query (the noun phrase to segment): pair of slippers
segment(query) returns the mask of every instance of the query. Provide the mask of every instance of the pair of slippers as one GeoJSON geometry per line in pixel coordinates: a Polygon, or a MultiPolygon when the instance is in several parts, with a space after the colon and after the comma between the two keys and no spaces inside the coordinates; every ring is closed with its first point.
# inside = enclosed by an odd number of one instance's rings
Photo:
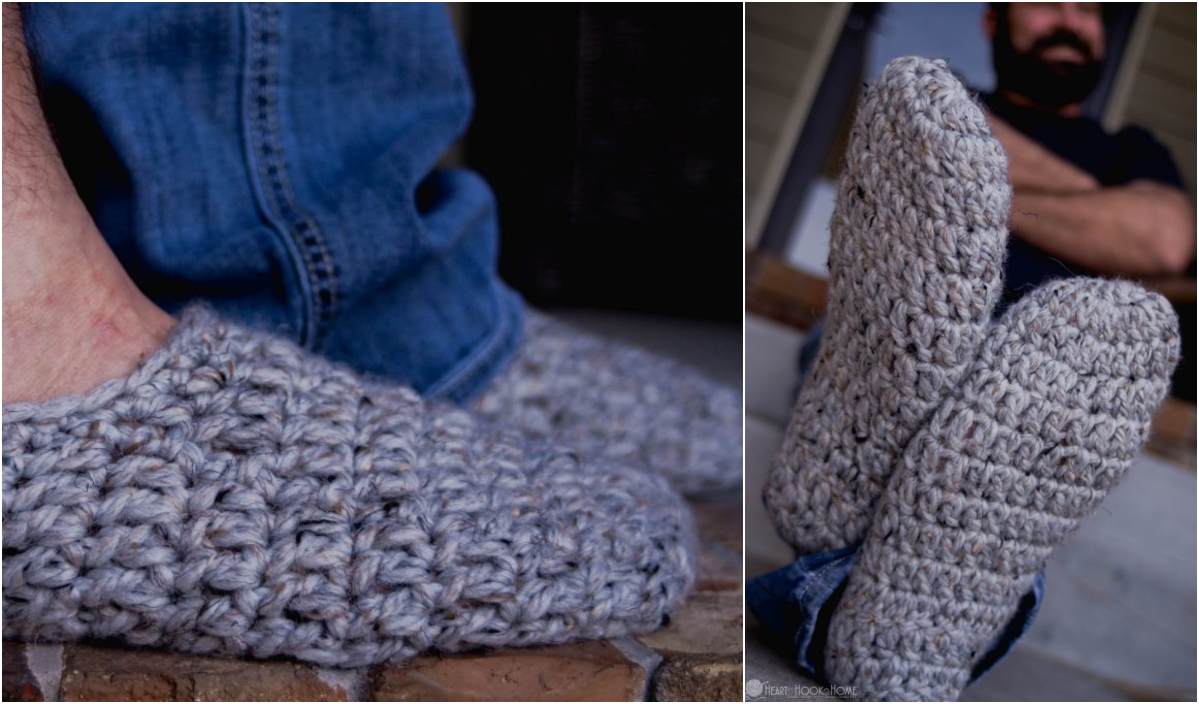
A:
{"type": "Polygon", "coordinates": [[[994,321],[991,317],[1001,293],[1010,197],[1005,155],[977,104],[942,62],[907,57],[891,62],[865,94],[854,125],[831,228],[829,311],[818,359],[799,396],[779,459],[765,491],[765,501],[781,536],[802,554],[860,545],[851,576],[831,621],[825,664],[830,679],[868,700],[944,700],[958,697],[975,664],[1011,617],[1051,553],[1122,477],[1147,436],[1152,415],[1166,394],[1179,353],[1177,318],[1165,299],[1126,281],[1079,278],[1051,282],[1026,295],[994,321]]]}

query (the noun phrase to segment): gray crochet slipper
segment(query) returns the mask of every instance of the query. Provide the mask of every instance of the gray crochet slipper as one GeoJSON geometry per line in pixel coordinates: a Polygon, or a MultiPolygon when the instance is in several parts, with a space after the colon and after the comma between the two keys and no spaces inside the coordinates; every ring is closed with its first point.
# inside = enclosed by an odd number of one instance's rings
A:
{"type": "Polygon", "coordinates": [[[465,411],[427,406],[411,389],[376,386],[285,341],[232,325],[199,308],[188,310],[166,346],[148,357],[130,377],[106,383],[87,395],[3,409],[3,637],[46,642],[104,638],[189,652],[293,657],[332,667],[368,665],[425,651],[605,638],[656,629],[694,581],[693,530],[688,510],[661,478],[619,468],[582,466],[572,453],[529,445],[516,433],[482,428],[465,411]]]}
{"type": "Polygon", "coordinates": [[[566,444],[581,451],[584,457],[625,463],[663,475],[681,492],[692,494],[740,487],[742,462],[741,397],[737,390],[719,385],[675,361],[626,345],[592,336],[529,309],[526,314],[525,338],[513,362],[473,405],[473,410],[485,419],[519,429],[530,437],[566,444]]]}
{"type": "Polygon", "coordinates": [[[1020,301],[991,329],[977,365],[952,398],[943,404],[906,450],[886,490],[830,626],[825,662],[832,683],[855,688],[856,696],[866,700],[954,700],[966,684],[972,668],[1013,616],[1019,600],[1053,551],[1120,481],[1148,434],[1152,414],[1166,394],[1179,351],[1177,318],[1164,298],[1126,282],[1074,278],[1044,286],[1020,301]]]}
{"type": "Polygon", "coordinates": [[[831,227],[829,304],[823,338],[813,371],[802,388],[764,497],[779,534],[802,554],[846,547],[861,540],[894,462],[926,418],[949,395],[973,362],[1000,293],[1010,195],[1004,151],[991,135],[984,114],[943,62],[910,57],[893,60],[864,94],[855,119],[831,227]]]}

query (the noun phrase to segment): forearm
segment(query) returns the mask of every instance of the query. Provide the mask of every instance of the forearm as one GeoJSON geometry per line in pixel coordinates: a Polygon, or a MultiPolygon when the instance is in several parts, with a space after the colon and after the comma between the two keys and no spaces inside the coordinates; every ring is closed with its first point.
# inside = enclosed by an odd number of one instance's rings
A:
{"type": "Polygon", "coordinates": [[[1009,178],[1014,189],[1050,193],[1069,193],[1096,190],[1099,186],[1098,182],[1088,173],[1059,157],[1013,128],[995,116],[988,114],[993,135],[998,139],[1008,157],[1009,178]]]}
{"type": "Polygon", "coordinates": [[[1194,253],[1194,215],[1185,197],[1175,189],[1148,183],[1135,183],[1131,185],[1070,194],[1046,194],[1017,189],[1014,193],[1010,226],[1012,231],[1027,241],[1066,261],[1101,273],[1146,276],[1179,273],[1186,267],[1194,253]]]}

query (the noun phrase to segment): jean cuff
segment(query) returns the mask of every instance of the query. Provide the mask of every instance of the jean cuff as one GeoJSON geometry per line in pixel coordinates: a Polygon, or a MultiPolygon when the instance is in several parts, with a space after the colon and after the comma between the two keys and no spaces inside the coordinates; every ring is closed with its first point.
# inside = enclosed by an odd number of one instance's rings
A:
{"type": "MultiPolygon", "coordinates": [[[[746,604],[766,630],[769,638],[788,650],[800,673],[818,683],[829,684],[824,669],[824,653],[830,619],[846,585],[859,545],[836,550],[801,556],[789,565],[747,581],[746,604]]],[[[978,679],[1002,660],[1030,627],[1041,605],[1045,588],[1044,572],[1036,574],[1032,588],[1021,598],[1017,611],[987,652],[976,664],[971,675],[971,682],[978,679]]]]}
{"type": "Polygon", "coordinates": [[[494,329],[487,338],[449,372],[425,390],[422,395],[430,399],[447,400],[464,406],[480,395],[491,381],[501,373],[514,356],[524,337],[524,301],[520,295],[498,280],[493,283],[492,290],[497,322],[494,329]]]}

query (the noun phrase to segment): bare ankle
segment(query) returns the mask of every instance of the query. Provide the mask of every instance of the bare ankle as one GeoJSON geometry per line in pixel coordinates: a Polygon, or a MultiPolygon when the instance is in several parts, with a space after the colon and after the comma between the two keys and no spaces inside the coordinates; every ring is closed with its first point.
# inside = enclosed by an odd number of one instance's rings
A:
{"type": "MultiPolygon", "coordinates": [[[[59,396],[86,392],[104,381],[129,374],[146,354],[161,345],[173,326],[173,319],[138,292],[106,247],[104,252],[90,257],[86,265],[70,259],[58,262],[61,272],[40,277],[35,286],[25,285],[14,291],[9,285],[10,272],[5,272],[3,343],[3,402],[42,401],[59,396]]],[[[12,248],[5,247],[6,260],[12,248]]],[[[103,245],[97,232],[92,236],[103,245]]]]}

